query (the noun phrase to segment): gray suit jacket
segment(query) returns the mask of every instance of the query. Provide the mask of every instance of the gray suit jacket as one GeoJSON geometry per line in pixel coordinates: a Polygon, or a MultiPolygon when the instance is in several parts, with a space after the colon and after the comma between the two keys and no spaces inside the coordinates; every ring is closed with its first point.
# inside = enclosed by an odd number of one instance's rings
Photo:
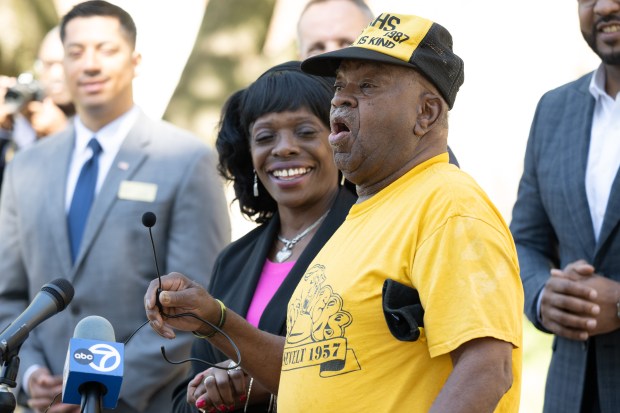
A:
{"type": "MultiPolygon", "coordinates": [[[[539,102],[533,122],[526,151],[524,169],[510,226],[517,248],[525,294],[525,313],[538,329],[545,330],[536,317],[536,299],[548,278],[550,267],[563,268],[571,262],[582,259],[591,263],[600,274],[620,282],[620,178],[616,174],[598,242],[595,239],[585,188],[585,175],[590,138],[594,100],[588,89],[591,73],[579,79],[545,94],[539,102]]],[[[545,412],[579,413],[583,395],[587,350],[589,346],[596,346],[598,386],[602,412],[620,412],[620,330],[611,333],[594,337],[586,343],[554,337],[552,358],[546,384],[545,412]]]]}
{"type": "MultiPolygon", "coordinates": [[[[78,322],[88,315],[99,315],[109,320],[114,328],[117,341],[123,342],[146,320],[143,299],[149,282],[157,277],[148,229],[141,224],[143,212],[152,211],[157,215],[157,223],[152,229],[161,272],[179,271],[206,285],[217,255],[230,240],[230,225],[222,183],[216,171],[214,153],[195,137],[165,122],[150,120],[142,113],[125,140],[93,204],[75,265],[71,263],[65,211],[65,186],[74,140],[73,127],[45,139],[31,148],[20,152],[7,167],[0,202],[0,326],[6,326],[19,315],[45,283],[59,277],[67,278],[75,287],[75,296],[67,309],[44,322],[33,331],[20,350],[20,376],[33,364],[45,365],[55,374],[62,374],[68,343],[78,322]],[[123,181],[157,184],[156,200],[148,203],[131,191],[129,196],[119,197],[119,187],[123,181]]],[[[125,347],[125,372],[118,412],[159,412],[170,411],[170,396],[174,385],[185,376],[188,366],[171,365],[163,360],[159,347],[164,346],[170,358],[179,360],[189,355],[192,337],[184,333],[172,341],[162,339],[147,326],[137,333],[125,347]]]]}

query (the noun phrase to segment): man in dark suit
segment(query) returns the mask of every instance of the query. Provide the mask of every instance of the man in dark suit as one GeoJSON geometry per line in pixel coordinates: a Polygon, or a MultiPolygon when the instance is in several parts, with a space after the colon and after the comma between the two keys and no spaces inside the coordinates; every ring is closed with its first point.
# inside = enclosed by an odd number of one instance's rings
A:
{"type": "MultiPolygon", "coordinates": [[[[157,224],[153,231],[161,272],[184,271],[205,286],[217,254],[230,241],[230,227],[223,187],[215,167],[215,155],[198,138],[167,123],[148,119],[133,102],[132,82],[141,57],[135,50],[136,30],[132,18],[122,9],[104,1],[89,1],[75,6],[62,20],[61,35],[65,50],[64,67],[70,92],[76,105],[77,115],[67,129],[18,154],[7,168],[0,204],[0,325],[6,325],[22,312],[42,285],[59,276],[67,278],[75,287],[75,296],[67,309],[48,320],[32,332],[20,351],[21,364],[19,381],[28,397],[29,407],[41,413],[61,390],[63,366],[69,341],[76,325],[84,317],[95,314],[107,318],[115,328],[116,341],[123,342],[144,322],[143,292],[157,274],[148,232],[141,222],[142,213],[150,210],[157,215],[157,224]],[[92,177],[89,186],[85,176],[92,177]]],[[[165,342],[149,329],[142,329],[128,342],[125,349],[125,372],[117,412],[169,412],[172,387],[187,373],[187,366],[172,366],[164,361],[159,349],[165,342]]],[[[192,339],[191,334],[165,345],[170,358],[179,360],[188,357],[192,339]]],[[[50,412],[78,412],[79,406],[57,405],[50,412]]]]}
{"type": "Polygon", "coordinates": [[[545,94],[539,102],[531,129],[525,157],[525,164],[511,225],[518,252],[525,295],[525,313],[538,329],[554,335],[553,352],[547,379],[544,411],[561,413],[620,412],[620,195],[620,179],[617,174],[620,163],[620,108],[617,97],[620,90],[620,1],[578,0],[578,6],[581,30],[586,41],[603,62],[597,70],[545,94]]]}

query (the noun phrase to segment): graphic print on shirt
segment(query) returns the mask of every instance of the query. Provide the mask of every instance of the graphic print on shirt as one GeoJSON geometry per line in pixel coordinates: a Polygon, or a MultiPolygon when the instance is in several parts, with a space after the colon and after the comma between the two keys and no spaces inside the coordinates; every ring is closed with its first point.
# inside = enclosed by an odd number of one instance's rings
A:
{"type": "Polygon", "coordinates": [[[317,264],[306,271],[296,291],[289,304],[287,324],[287,335],[282,367],[284,371],[316,366],[320,366],[319,377],[329,377],[347,373],[361,369],[353,350],[347,347],[347,340],[345,336],[345,330],[353,321],[351,314],[343,309],[343,300],[341,296],[333,292],[332,286],[325,285],[326,278],[324,265],[317,264]]]}

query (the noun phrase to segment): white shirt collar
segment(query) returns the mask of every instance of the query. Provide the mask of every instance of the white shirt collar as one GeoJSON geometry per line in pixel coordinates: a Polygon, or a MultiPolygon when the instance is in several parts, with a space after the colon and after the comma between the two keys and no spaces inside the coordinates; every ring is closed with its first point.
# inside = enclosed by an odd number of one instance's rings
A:
{"type": "Polygon", "coordinates": [[[602,63],[595,71],[592,76],[590,81],[589,88],[589,93],[593,96],[595,100],[606,97],[612,100],[612,102],[616,98],[611,96],[605,91],[605,85],[606,73],[605,68],[602,63]]]}
{"type": "Polygon", "coordinates": [[[141,111],[135,104],[132,108],[105,126],[95,133],[87,128],[83,123],[78,115],[74,116],[75,134],[76,132],[75,149],[75,153],[82,153],[87,150],[88,143],[93,136],[96,136],[98,141],[101,146],[104,153],[112,154],[116,154],[125,138],[134,124],[141,111]]]}

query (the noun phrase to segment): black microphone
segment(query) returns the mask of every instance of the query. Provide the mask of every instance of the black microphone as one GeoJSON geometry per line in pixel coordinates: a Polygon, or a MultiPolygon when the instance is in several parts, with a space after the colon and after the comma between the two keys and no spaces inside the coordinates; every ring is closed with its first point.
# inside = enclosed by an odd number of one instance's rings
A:
{"type": "Polygon", "coordinates": [[[156,223],[156,215],[152,212],[149,211],[144,213],[142,217],[142,221],[143,225],[149,229],[149,233],[155,262],[155,265],[159,282],[159,286],[157,290],[156,297],[156,305],[161,313],[163,314],[163,307],[160,301],[159,296],[162,290],[161,275],[159,270],[157,257],[151,229],[156,223]]]}
{"type": "Polygon", "coordinates": [[[155,225],[156,221],[156,217],[154,213],[149,211],[150,212],[145,212],[142,217],[142,222],[144,226],[149,228],[149,229],[155,225]]]}
{"type": "Polygon", "coordinates": [[[33,329],[38,325],[50,317],[64,310],[74,297],[74,288],[68,280],[59,278],[44,285],[34,298],[31,303],[14,322],[9,325],[0,335],[0,354],[3,360],[6,355],[13,351],[18,350],[33,329]]]}

